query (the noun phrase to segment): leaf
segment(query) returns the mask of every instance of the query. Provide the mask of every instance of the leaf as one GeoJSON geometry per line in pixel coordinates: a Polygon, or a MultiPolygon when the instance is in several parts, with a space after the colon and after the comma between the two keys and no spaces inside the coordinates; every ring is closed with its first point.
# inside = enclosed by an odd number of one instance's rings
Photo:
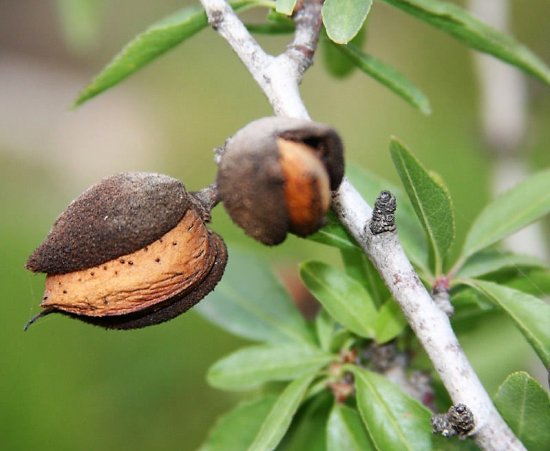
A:
{"type": "Polygon", "coordinates": [[[519,43],[512,37],[495,29],[473,17],[468,12],[453,4],[436,0],[382,0],[412,15],[449,34],[476,50],[490,54],[531,74],[548,84],[550,83],[550,68],[527,48],[519,43]]]}
{"type": "Polygon", "coordinates": [[[256,346],[244,348],[233,353],[216,362],[209,370],[207,375],[208,381],[213,387],[229,390],[240,390],[254,388],[266,382],[273,381],[287,381],[292,380],[300,376],[313,373],[329,363],[335,357],[316,348],[291,344],[293,345],[263,346],[256,346]]]}
{"type": "Polygon", "coordinates": [[[318,313],[315,318],[315,328],[320,347],[324,351],[329,352],[332,338],[335,331],[335,324],[333,320],[325,310],[321,309],[318,313]]]}
{"type": "Polygon", "coordinates": [[[424,95],[420,89],[394,68],[386,64],[380,60],[370,55],[363,53],[360,48],[351,43],[344,45],[338,45],[337,48],[341,52],[348,58],[362,71],[382,84],[426,115],[431,114],[431,107],[428,98],[424,95]]]}
{"type": "Polygon", "coordinates": [[[263,422],[261,427],[252,444],[248,447],[248,451],[266,450],[270,450],[275,448],[281,440],[288,429],[293,418],[307,390],[313,379],[313,375],[307,375],[297,379],[287,385],[275,403],[267,416],[263,422]]]}
{"type": "Polygon", "coordinates": [[[476,253],[470,257],[457,273],[457,277],[467,277],[472,278],[512,268],[514,269],[533,268],[546,268],[547,266],[545,262],[537,258],[527,255],[520,254],[494,249],[489,249],[476,253]]]}
{"type": "Polygon", "coordinates": [[[495,405],[515,434],[529,451],[546,451],[550,449],[550,399],[547,392],[541,387],[539,383],[525,372],[517,372],[508,376],[504,382],[499,388],[495,398],[495,405]]]}
{"type": "Polygon", "coordinates": [[[381,344],[389,341],[400,335],[407,326],[407,321],[402,312],[398,304],[391,299],[389,299],[380,308],[375,326],[375,336],[377,343],[381,344]]]}
{"type": "Polygon", "coordinates": [[[520,330],[539,356],[546,367],[550,369],[550,305],[535,297],[513,289],[496,284],[492,282],[470,279],[464,282],[477,289],[491,301],[503,309],[514,321],[520,330]]]}
{"type": "Polygon", "coordinates": [[[234,408],[219,418],[211,430],[207,439],[198,451],[241,451],[248,448],[253,441],[262,424],[263,420],[268,414],[277,400],[277,396],[273,395],[267,395],[258,399],[241,402],[234,408]]]}
{"type": "Polygon", "coordinates": [[[308,450],[317,451],[326,450],[326,439],[325,434],[319,432],[325,430],[327,419],[333,403],[333,395],[326,390],[316,395],[307,399],[303,404],[298,411],[282,441],[276,449],[280,451],[301,451],[308,450]]]}
{"type": "Polygon", "coordinates": [[[497,242],[518,230],[550,213],[550,169],[546,169],[532,176],[497,198],[483,209],[468,232],[462,251],[462,258],[468,257],[476,252],[497,242]]]}
{"type": "Polygon", "coordinates": [[[358,335],[370,338],[374,337],[374,327],[376,320],[377,312],[373,302],[365,288],[358,282],[340,270],[321,262],[310,261],[302,264],[300,270],[300,274],[306,286],[332,317],[343,326],[358,335]]]}
{"type": "Polygon", "coordinates": [[[326,224],[317,232],[308,236],[310,240],[324,244],[341,249],[347,249],[351,250],[355,249],[359,249],[353,238],[340,223],[335,214],[330,210],[326,218],[326,224]]]}
{"type": "Polygon", "coordinates": [[[327,34],[331,40],[337,43],[342,44],[348,43],[358,33],[366,19],[372,5],[372,0],[325,0],[322,9],[322,16],[327,34]]]}
{"type": "Polygon", "coordinates": [[[428,238],[434,259],[435,276],[442,273],[444,260],[453,242],[455,234],[455,226],[452,202],[448,191],[442,180],[426,170],[410,151],[403,146],[398,140],[392,139],[390,146],[391,156],[402,182],[428,238]]]}
{"type": "Polygon", "coordinates": [[[359,415],[355,410],[349,407],[335,403],[329,417],[327,425],[327,451],[368,451],[377,449],[371,443],[367,433],[359,415]]]}
{"type": "MultiPolygon", "coordinates": [[[[75,107],[80,105],[123,80],[166,52],[203,29],[208,25],[207,17],[202,7],[194,5],[183,9],[155,23],[128,43],[114,58],[79,95],[75,102],[75,107]]],[[[238,10],[257,5],[258,0],[240,0],[231,2],[233,9],[238,10]]]]}
{"type": "Polygon", "coordinates": [[[296,3],[297,0],[276,0],[276,12],[290,16],[293,13],[296,3]]]}
{"type": "MultiPolygon", "coordinates": [[[[339,48],[342,45],[332,42],[324,32],[320,41],[320,42],[324,65],[330,75],[336,78],[343,78],[351,74],[356,69],[357,64],[344,54],[339,48]]],[[[361,49],[365,41],[366,34],[365,30],[367,26],[363,26],[354,38],[350,41],[349,45],[353,44],[356,48],[361,49]]]]}
{"type": "Polygon", "coordinates": [[[209,320],[224,329],[236,335],[258,341],[264,341],[273,343],[288,342],[314,345],[315,341],[303,318],[298,311],[289,295],[275,278],[266,262],[253,254],[245,253],[235,248],[231,248],[229,253],[230,257],[224,276],[213,292],[195,308],[209,320]]]}
{"type": "Polygon", "coordinates": [[[378,450],[390,451],[417,450],[431,450],[431,442],[430,411],[419,402],[403,392],[399,387],[382,376],[355,366],[349,366],[350,371],[354,372],[356,387],[357,403],[359,411],[373,443],[378,450]]]}

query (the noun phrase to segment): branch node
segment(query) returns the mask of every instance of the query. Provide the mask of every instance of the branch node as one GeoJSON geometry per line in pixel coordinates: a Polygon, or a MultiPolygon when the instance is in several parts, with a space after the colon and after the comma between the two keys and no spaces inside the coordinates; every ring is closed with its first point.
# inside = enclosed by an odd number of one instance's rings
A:
{"type": "Polygon", "coordinates": [[[384,232],[395,232],[396,228],[395,220],[396,202],[395,196],[389,191],[382,191],[375,201],[374,207],[371,220],[368,225],[373,235],[380,234],[384,232]]]}
{"type": "Polygon", "coordinates": [[[454,308],[451,303],[450,294],[450,285],[449,280],[447,276],[440,276],[435,282],[432,289],[432,296],[434,301],[437,305],[448,317],[452,317],[454,313],[454,308]]]}

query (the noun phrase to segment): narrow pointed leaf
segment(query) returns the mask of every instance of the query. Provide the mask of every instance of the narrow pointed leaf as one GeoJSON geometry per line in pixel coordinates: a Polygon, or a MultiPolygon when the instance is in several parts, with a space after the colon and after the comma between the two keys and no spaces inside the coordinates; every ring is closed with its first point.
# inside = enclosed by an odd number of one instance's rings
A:
{"type": "Polygon", "coordinates": [[[328,352],[330,350],[330,346],[335,330],[336,325],[334,321],[327,312],[322,308],[317,315],[315,319],[315,328],[320,348],[324,351],[328,352]]]}
{"type": "Polygon", "coordinates": [[[365,288],[358,282],[340,270],[321,262],[310,261],[301,265],[300,274],[306,286],[332,317],[343,326],[358,335],[365,337],[374,337],[374,326],[376,322],[377,312],[373,302],[365,288]]]}
{"type": "Polygon", "coordinates": [[[360,416],[357,411],[345,405],[334,404],[327,423],[327,451],[375,451],[376,449],[371,443],[360,416]]]}
{"type": "Polygon", "coordinates": [[[545,451],[550,449],[550,399],[547,392],[543,389],[539,383],[525,372],[519,372],[509,375],[499,388],[495,398],[495,405],[512,430],[525,446],[532,451],[545,451]]]}
{"type": "Polygon", "coordinates": [[[276,0],[276,11],[279,13],[287,15],[292,15],[294,8],[296,4],[297,0],[276,0]]]}
{"type": "Polygon", "coordinates": [[[341,44],[347,43],[356,36],[366,19],[372,5],[372,0],[325,0],[322,9],[322,16],[327,34],[332,41],[341,44]]]}
{"type": "Polygon", "coordinates": [[[197,306],[197,310],[210,321],[233,334],[254,340],[274,343],[289,342],[314,345],[315,341],[303,318],[295,306],[290,296],[275,277],[267,263],[255,255],[243,252],[232,247],[229,252],[230,257],[224,276],[213,292],[197,306]]]}
{"type": "Polygon", "coordinates": [[[478,290],[492,302],[502,308],[512,319],[541,359],[546,368],[550,368],[550,305],[542,300],[530,295],[492,282],[477,280],[466,280],[467,283],[478,290]]]}
{"type": "Polygon", "coordinates": [[[429,100],[417,87],[402,74],[392,67],[372,56],[364,53],[356,46],[351,43],[344,45],[337,45],[338,50],[351,60],[359,69],[379,82],[391,90],[406,101],[411,105],[419,110],[424,114],[429,115],[431,111],[429,100]]]}
{"type": "Polygon", "coordinates": [[[382,0],[412,15],[449,34],[476,50],[490,54],[531,74],[550,85],[550,68],[527,48],[519,43],[512,37],[493,28],[472,16],[465,10],[451,3],[438,0],[382,0]]]}
{"type": "Polygon", "coordinates": [[[407,321],[402,312],[398,304],[391,299],[390,299],[382,305],[379,311],[375,327],[376,332],[375,333],[377,343],[385,343],[400,335],[407,326],[407,321]]]}
{"type": "MultiPolygon", "coordinates": [[[[209,24],[204,10],[198,4],[183,9],[155,23],[128,43],[114,58],[79,95],[75,102],[75,107],[80,105],[123,80],[185,40],[194,35],[209,24]]],[[[239,0],[231,3],[233,8],[237,10],[253,6],[258,1],[250,0],[239,0]]]]}
{"type": "Polygon", "coordinates": [[[403,392],[399,387],[381,375],[356,367],[350,367],[355,376],[358,409],[373,443],[378,450],[391,451],[400,451],[431,450],[431,442],[430,411],[419,402],[403,392]]]}
{"type": "Polygon", "coordinates": [[[326,390],[314,396],[310,396],[302,405],[299,410],[288,431],[285,435],[277,450],[282,451],[326,451],[326,436],[322,432],[326,427],[326,423],[332,406],[333,396],[326,390]]]}
{"type": "Polygon", "coordinates": [[[280,395],[262,424],[252,444],[248,447],[248,451],[269,450],[275,449],[287,431],[294,416],[303,399],[308,388],[313,380],[313,376],[303,376],[286,385],[287,386],[280,395]]]}
{"type": "Polygon", "coordinates": [[[473,278],[508,269],[517,269],[522,270],[526,268],[547,268],[546,262],[531,256],[493,249],[489,249],[477,253],[471,256],[461,268],[457,274],[458,277],[466,277],[473,278]]]}
{"type": "Polygon", "coordinates": [[[354,239],[340,223],[335,214],[330,210],[326,219],[326,224],[317,232],[308,236],[310,240],[328,245],[340,249],[346,249],[350,250],[359,249],[359,248],[354,239]]]}
{"type": "Polygon", "coordinates": [[[250,401],[245,401],[240,403],[234,408],[219,418],[211,430],[207,439],[198,451],[242,451],[250,446],[258,432],[262,424],[264,419],[268,414],[277,400],[277,396],[273,395],[266,395],[264,397],[250,401]]]}
{"type": "Polygon", "coordinates": [[[228,390],[244,390],[254,388],[266,382],[273,381],[288,381],[304,375],[313,373],[330,362],[334,357],[315,347],[294,345],[262,346],[254,346],[241,349],[217,361],[208,371],[208,382],[215,387],[228,390]]]}
{"type": "Polygon", "coordinates": [[[464,258],[499,241],[520,229],[550,213],[550,168],[532,176],[497,198],[484,209],[477,218],[469,231],[464,244],[462,254],[464,258]]]}
{"type": "MultiPolygon", "coordinates": [[[[343,78],[348,76],[357,68],[357,64],[342,52],[339,48],[342,44],[336,44],[325,35],[320,41],[321,50],[323,58],[324,65],[329,73],[336,78],[343,78]]],[[[363,48],[366,35],[366,26],[363,26],[354,38],[350,41],[348,45],[352,45],[359,49],[363,48]]]]}
{"type": "Polygon", "coordinates": [[[411,152],[398,141],[393,139],[390,144],[390,150],[392,159],[407,193],[428,238],[434,260],[435,275],[440,275],[443,269],[444,260],[453,242],[455,234],[455,228],[453,208],[449,193],[442,180],[426,170],[411,152]]]}

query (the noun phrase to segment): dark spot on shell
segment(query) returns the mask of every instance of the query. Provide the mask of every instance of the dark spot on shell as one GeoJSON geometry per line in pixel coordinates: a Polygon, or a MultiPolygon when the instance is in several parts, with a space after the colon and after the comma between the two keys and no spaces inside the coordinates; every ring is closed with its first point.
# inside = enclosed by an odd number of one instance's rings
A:
{"type": "Polygon", "coordinates": [[[104,305],[108,305],[109,303],[109,302],[108,298],[104,298],[103,303],[104,305]]]}
{"type": "Polygon", "coordinates": [[[114,272],[115,276],[118,275],[118,271],[116,269],[114,272]]]}
{"type": "Polygon", "coordinates": [[[132,266],[134,263],[133,261],[129,260],[128,263],[128,265],[132,266]]]}
{"type": "Polygon", "coordinates": [[[177,241],[173,241],[172,244],[174,246],[176,246],[177,245],[177,241]]]}
{"type": "Polygon", "coordinates": [[[155,262],[159,263],[160,262],[160,258],[157,257],[155,260],[155,262]]]}
{"type": "Polygon", "coordinates": [[[107,270],[108,269],[106,265],[104,265],[103,268],[103,270],[107,270]]]}
{"type": "Polygon", "coordinates": [[[119,258],[119,263],[122,264],[126,263],[125,262],[125,260],[121,258],[120,260],[119,258]]]}
{"type": "Polygon", "coordinates": [[[63,290],[63,294],[67,294],[67,291],[65,290],[63,290]]]}
{"type": "Polygon", "coordinates": [[[90,276],[93,276],[91,277],[95,276],[95,272],[91,271],[93,272],[90,272],[90,276]]]}
{"type": "Polygon", "coordinates": [[[148,252],[148,246],[145,246],[144,251],[144,252],[148,252]]]}

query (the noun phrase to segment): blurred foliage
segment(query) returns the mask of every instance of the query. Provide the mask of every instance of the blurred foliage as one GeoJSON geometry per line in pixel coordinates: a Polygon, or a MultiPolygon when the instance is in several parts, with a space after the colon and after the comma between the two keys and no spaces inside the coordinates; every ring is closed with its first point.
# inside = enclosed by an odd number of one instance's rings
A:
{"type": "MultiPolygon", "coordinates": [[[[240,396],[214,390],[204,381],[209,365],[244,343],[206,322],[193,312],[161,326],[130,332],[110,332],[58,317],[47,318],[24,335],[21,327],[36,312],[44,277],[28,274],[23,267],[27,256],[45,235],[54,218],[71,199],[93,182],[88,168],[74,168],[75,175],[59,171],[59,155],[43,155],[47,134],[36,136],[34,154],[11,148],[4,127],[0,132],[0,251],[4,309],[0,322],[0,448],[12,450],[43,450],[196,449],[219,414],[229,409],[240,396]]],[[[441,173],[451,191],[457,213],[457,242],[462,242],[466,230],[488,198],[488,170],[491,157],[485,153],[478,129],[478,99],[468,51],[449,38],[386,6],[373,9],[368,31],[368,51],[399,68],[429,96],[433,113],[427,119],[382,87],[356,72],[341,82],[332,80],[318,64],[306,74],[302,91],[312,117],[336,126],[345,140],[348,160],[397,182],[387,149],[389,135],[397,134],[416,150],[425,165],[441,173]]],[[[133,78],[118,92],[151,111],[160,145],[151,150],[155,162],[148,170],[166,172],[183,179],[192,190],[211,182],[215,170],[210,151],[249,120],[271,113],[269,106],[237,59],[221,39],[208,29],[133,78]]],[[[6,2],[0,20],[3,30],[25,30],[24,47],[17,32],[2,35],[0,51],[55,64],[58,71],[78,71],[83,81],[90,78],[133,36],[154,21],[191,2],[119,0],[105,3],[96,50],[80,58],[54,51],[62,47],[53,2],[6,2]]],[[[461,341],[486,387],[492,393],[511,371],[536,368],[530,347],[508,319],[491,316],[490,325],[476,317],[461,323],[461,341]]],[[[213,227],[229,241],[270,259],[290,283],[297,274],[296,261],[319,258],[336,263],[339,253],[295,237],[276,249],[266,249],[244,237],[219,207],[214,213],[213,227]]],[[[550,165],[549,141],[550,96],[536,81],[530,81],[532,96],[525,156],[530,166],[542,168],[550,165]]],[[[514,34],[548,62],[547,0],[534,0],[525,8],[523,2],[513,3],[514,34]]],[[[285,48],[287,37],[259,37],[261,44],[274,53],[285,48]]],[[[135,169],[136,161],[127,161],[123,169],[113,153],[112,172],[135,169]]],[[[99,111],[110,106],[103,97],[84,107],[99,111]]],[[[20,128],[33,136],[35,124],[30,115],[20,128]]],[[[18,105],[0,104],[0,110],[16,113],[18,105]]],[[[252,22],[264,19],[255,11],[245,15],[252,22]]]]}

